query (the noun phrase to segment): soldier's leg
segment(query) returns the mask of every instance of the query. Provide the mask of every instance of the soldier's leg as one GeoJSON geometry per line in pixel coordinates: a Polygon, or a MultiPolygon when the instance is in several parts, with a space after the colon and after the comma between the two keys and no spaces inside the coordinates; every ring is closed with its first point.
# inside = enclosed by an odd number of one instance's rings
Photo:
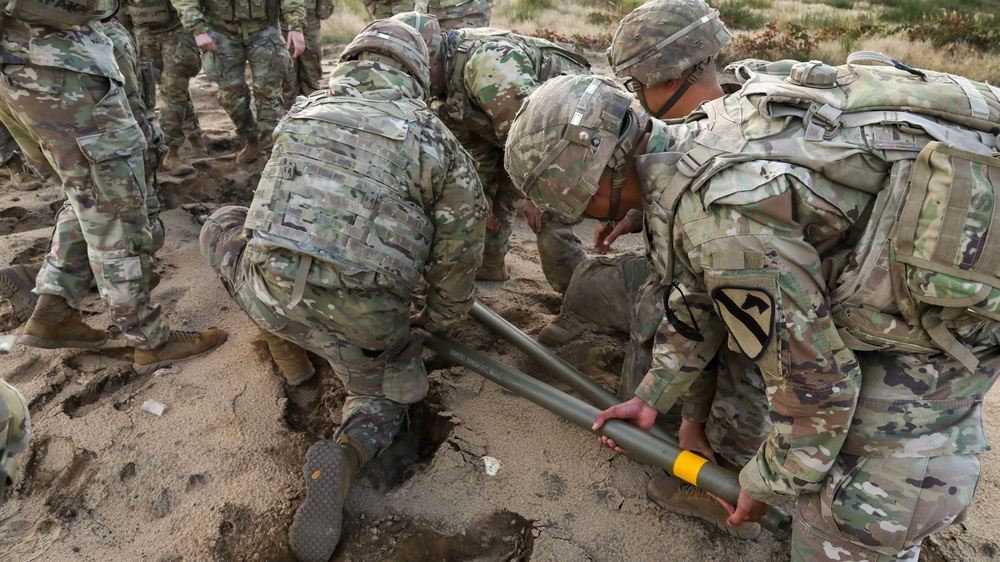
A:
{"type": "MultiPolygon", "coordinates": [[[[18,144],[44,146],[50,164],[59,178],[85,238],[91,266],[103,299],[110,308],[113,320],[122,330],[131,345],[148,349],[166,341],[168,331],[161,321],[159,308],[149,305],[148,284],[153,265],[149,254],[152,242],[144,201],[145,193],[142,132],[131,115],[124,94],[118,85],[105,78],[42,67],[23,67],[10,65],[4,68],[5,84],[0,89],[4,109],[2,119],[17,137],[13,124],[29,135],[18,144]]],[[[68,256],[50,256],[39,277],[57,276],[50,263],[69,260],[68,256]]],[[[39,294],[47,294],[44,282],[39,294]]]]}
{"type": "Polygon", "coordinates": [[[201,62],[198,49],[189,32],[179,29],[161,34],[160,54],[163,66],[160,76],[160,92],[163,102],[159,117],[165,144],[170,148],[182,146],[186,138],[200,138],[202,134],[189,89],[190,79],[197,75],[201,68],[201,62]]]}
{"type": "Polygon", "coordinates": [[[253,81],[253,94],[256,105],[256,112],[261,142],[260,150],[269,150],[271,145],[271,134],[284,113],[282,101],[282,84],[291,67],[292,59],[278,27],[269,27],[250,36],[247,46],[247,59],[250,64],[253,81]]]}
{"type": "Polygon", "coordinates": [[[565,293],[575,269],[587,259],[580,240],[573,230],[573,225],[581,223],[580,219],[567,220],[547,211],[542,215],[542,228],[537,237],[536,242],[543,273],[550,286],[559,293],[565,293]]]}
{"type": "Polygon", "coordinates": [[[241,38],[210,31],[209,33],[216,45],[216,51],[207,51],[201,54],[202,66],[207,77],[217,83],[219,87],[218,95],[220,103],[235,125],[237,137],[244,142],[256,141],[259,135],[257,122],[252,113],[250,89],[246,82],[246,73],[247,51],[241,38]]]}
{"type": "MultiPolygon", "coordinates": [[[[299,57],[291,61],[291,69],[288,73],[283,85],[284,108],[290,108],[297,96],[307,96],[313,92],[322,88],[321,81],[323,72],[321,62],[322,57],[321,22],[312,11],[307,9],[307,17],[303,32],[305,43],[305,49],[299,57]]],[[[281,34],[286,35],[284,29],[281,34]]]]}
{"type": "Polygon", "coordinates": [[[917,561],[923,538],[964,520],[979,479],[980,463],[978,456],[962,455],[925,458],[874,458],[840,454],[818,493],[800,496],[794,516],[791,556],[793,560],[807,562],[834,560],[848,562],[865,560],[870,562],[917,561]]]}

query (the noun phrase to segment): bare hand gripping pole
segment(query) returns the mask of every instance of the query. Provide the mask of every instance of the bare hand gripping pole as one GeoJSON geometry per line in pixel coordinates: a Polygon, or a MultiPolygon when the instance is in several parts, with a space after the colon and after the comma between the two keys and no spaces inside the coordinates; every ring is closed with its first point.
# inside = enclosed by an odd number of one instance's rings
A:
{"type": "MultiPolygon", "coordinates": [[[[426,338],[424,343],[426,347],[478,373],[489,380],[519,395],[585,429],[590,431],[599,409],[505,365],[480,352],[440,335],[422,332],[426,338]]],[[[703,458],[656,437],[621,420],[609,420],[596,434],[610,436],[618,444],[629,451],[632,458],[659,467],[696,486],[735,504],[737,500],[740,488],[735,475],[703,458]]],[[[759,524],[779,537],[788,532],[792,520],[782,509],[771,506],[759,524]]]]}

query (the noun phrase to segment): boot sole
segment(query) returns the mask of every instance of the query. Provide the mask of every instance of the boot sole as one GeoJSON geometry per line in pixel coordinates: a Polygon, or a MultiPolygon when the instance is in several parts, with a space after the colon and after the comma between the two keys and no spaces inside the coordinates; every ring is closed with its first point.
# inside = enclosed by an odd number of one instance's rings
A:
{"type": "Polygon", "coordinates": [[[319,441],[308,449],[303,472],[306,484],[307,495],[306,499],[296,512],[289,530],[289,545],[292,551],[301,562],[327,562],[333,554],[340,539],[343,517],[343,506],[340,500],[340,490],[343,483],[346,455],[341,446],[333,441],[319,441]]]}
{"type": "Polygon", "coordinates": [[[201,357],[213,351],[225,343],[228,337],[227,333],[223,332],[219,340],[216,345],[200,353],[182,358],[176,359],[172,359],[161,361],[147,365],[140,365],[133,363],[132,367],[134,372],[139,375],[145,375],[153,372],[158,369],[167,367],[176,363],[185,361],[201,357]]]}
{"type": "Polygon", "coordinates": [[[35,285],[29,287],[22,281],[18,275],[9,269],[5,269],[0,274],[0,297],[2,297],[10,302],[15,316],[19,323],[27,322],[37,304],[38,296],[31,292],[35,285]]]}
{"type": "Polygon", "coordinates": [[[60,340],[55,340],[45,339],[29,335],[21,335],[17,341],[19,344],[37,348],[52,349],[70,348],[87,349],[101,347],[107,340],[106,336],[103,340],[93,342],[60,340]]]}

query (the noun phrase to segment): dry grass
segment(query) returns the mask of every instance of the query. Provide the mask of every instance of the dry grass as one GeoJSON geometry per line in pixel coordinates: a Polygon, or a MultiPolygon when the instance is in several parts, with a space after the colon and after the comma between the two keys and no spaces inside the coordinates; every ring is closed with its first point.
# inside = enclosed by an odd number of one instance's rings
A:
{"type": "MultiPolygon", "coordinates": [[[[960,74],[974,80],[1000,84],[1000,57],[959,45],[946,48],[935,47],[929,42],[911,42],[902,34],[890,37],[865,38],[854,41],[842,40],[821,43],[811,57],[833,64],[843,63],[850,51],[869,50],[882,52],[911,66],[960,74]]],[[[568,38],[574,35],[594,37],[613,34],[618,22],[593,23],[592,13],[612,13],[622,2],[600,2],[593,0],[563,0],[552,2],[553,8],[530,10],[536,15],[531,21],[514,21],[519,13],[525,13],[525,6],[535,6],[535,0],[498,0],[492,23],[494,27],[516,30],[524,34],[534,34],[546,30],[568,38]]],[[[718,0],[718,2],[741,2],[749,5],[767,20],[796,23],[812,29],[825,25],[865,22],[878,22],[877,16],[884,7],[875,3],[855,1],[851,9],[837,8],[818,0],[773,0],[758,2],[747,0],[718,0]]],[[[322,24],[324,42],[341,45],[350,41],[367,23],[369,16],[360,0],[338,0],[336,14],[322,24]]],[[[733,35],[747,35],[753,31],[736,31],[733,35]]]]}

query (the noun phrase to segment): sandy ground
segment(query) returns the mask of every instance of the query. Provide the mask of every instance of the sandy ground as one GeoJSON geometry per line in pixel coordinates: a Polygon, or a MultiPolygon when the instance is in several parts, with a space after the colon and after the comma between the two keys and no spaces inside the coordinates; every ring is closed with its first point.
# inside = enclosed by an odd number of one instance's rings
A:
{"type": "MultiPolygon", "coordinates": [[[[295,390],[284,386],[255,328],[229,298],[197,252],[198,223],[178,205],[196,200],[215,205],[248,202],[264,160],[248,167],[235,167],[231,123],[215,102],[214,87],[200,75],[193,87],[211,155],[194,163],[198,174],[185,178],[162,177],[167,243],[156,257],[164,279],[152,294],[173,327],[189,329],[219,326],[229,331],[229,342],[210,355],[142,377],[131,373],[131,352],[116,333],[95,294],[81,306],[87,323],[108,328],[113,340],[97,350],[42,350],[20,346],[0,361],[0,374],[28,397],[35,433],[29,450],[21,455],[17,483],[0,511],[0,561],[288,561],[287,528],[305,493],[300,468],[307,446],[336,431],[344,391],[325,363],[313,356],[319,379],[295,390]],[[142,408],[150,399],[166,405],[159,417],[142,408]]],[[[754,542],[738,541],[702,522],[669,514],[645,499],[644,487],[657,470],[600,448],[595,437],[462,367],[453,366],[429,351],[424,354],[431,380],[430,396],[412,409],[410,423],[385,455],[366,468],[347,501],[345,533],[333,560],[448,561],[787,560],[789,545],[767,533],[754,542]],[[486,473],[484,456],[501,461],[495,476],[486,473]]],[[[478,299],[532,336],[556,316],[561,298],[547,286],[539,267],[533,235],[519,218],[509,257],[510,281],[479,284],[478,299]]],[[[61,192],[53,186],[25,194],[0,177],[0,264],[29,263],[44,255],[61,192]]],[[[928,542],[923,560],[992,560],[1000,549],[1000,522],[994,508],[1000,480],[996,453],[986,453],[980,490],[967,522],[928,542]]],[[[625,350],[625,336],[587,334],[556,349],[563,358],[614,391],[625,350]]],[[[519,370],[551,382],[547,374],[497,336],[468,318],[453,328],[450,336],[519,370]]],[[[995,395],[986,398],[988,434],[995,440],[999,406],[995,395]]],[[[0,327],[12,334],[9,304],[0,301],[0,327]]],[[[641,248],[637,239],[620,241],[618,251],[641,248]]],[[[589,241],[594,224],[578,227],[581,238],[589,241]]]]}

